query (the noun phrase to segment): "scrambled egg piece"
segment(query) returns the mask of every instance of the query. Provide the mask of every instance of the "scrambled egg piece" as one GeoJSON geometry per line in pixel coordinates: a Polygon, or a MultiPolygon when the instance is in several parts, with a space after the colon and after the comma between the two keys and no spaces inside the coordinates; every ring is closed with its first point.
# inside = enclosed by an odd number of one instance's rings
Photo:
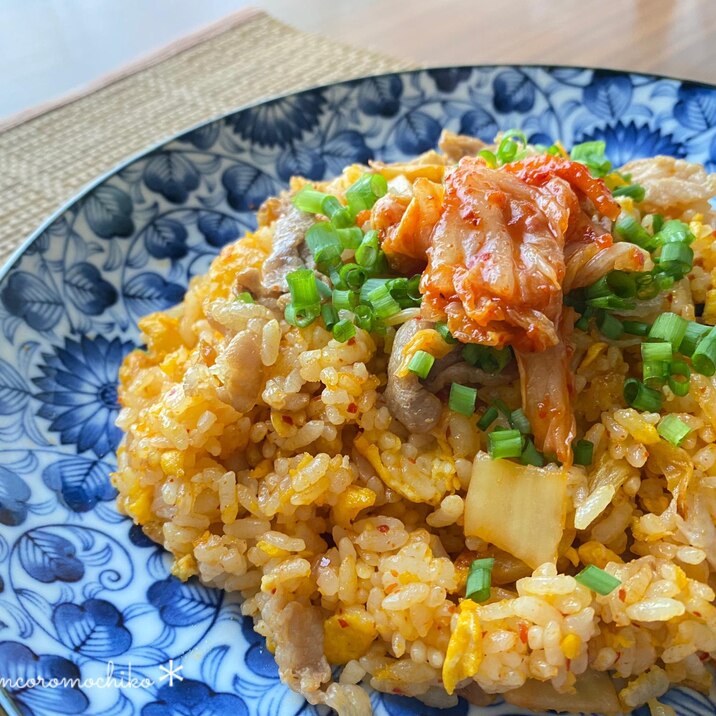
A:
{"type": "Polygon", "coordinates": [[[362,510],[374,505],[376,500],[376,493],[372,490],[368,488],[355,485],[350,485],[344,492],[340,494],[333,509],[333,516],[337,524],[347,528],[362,510]]]}
{"type": "Polygon", "coordinates": [[[452,349],[452,346],[446,342],[443,338],[436,330],[431,328],[419,330],[410,340],[405,346],[403,352],[403,360],[396,373],[396,377],[404,377],[408,375],[408,366],[413,356],[420,350],[427,352],[436,359],[444,358],[452,349]]]}
{"type": "Polygon", "coordinates": [[[452,633],[447,649],[442,672],[443,683],[448,694],[452,694],[460,681],[476,676],[483,657],[482,646],[482,633],[478,615],[478,604],[471,600],[465,598],[459,605],[459,614],[456,626],[452,633]]]}
{"type": "Polygon", "coordinates": [[[324,652],[327,660],[332,664],[344,664],[352,660],[362,657],[367,651],[378,634],[372,617],[361,607],[350,607],[344,611],[336,613],[324,622],[324,652]]]}

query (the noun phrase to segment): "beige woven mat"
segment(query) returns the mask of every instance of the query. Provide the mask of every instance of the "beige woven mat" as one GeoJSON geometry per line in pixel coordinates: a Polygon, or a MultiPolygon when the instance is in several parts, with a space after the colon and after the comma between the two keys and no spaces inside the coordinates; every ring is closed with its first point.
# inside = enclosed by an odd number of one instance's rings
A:
{"type": "Polygon", "coordinates": [[[407,62],[346,46],[290,28],[259,11],[243,12],[172,46],[157,55],[104,81],[106,86],[18,124],[0,134],[0,264],[41,223],[86,184],[130,156],[193,125],[257,100],[318,84],[370,74],[408,68],[407,62]]]}

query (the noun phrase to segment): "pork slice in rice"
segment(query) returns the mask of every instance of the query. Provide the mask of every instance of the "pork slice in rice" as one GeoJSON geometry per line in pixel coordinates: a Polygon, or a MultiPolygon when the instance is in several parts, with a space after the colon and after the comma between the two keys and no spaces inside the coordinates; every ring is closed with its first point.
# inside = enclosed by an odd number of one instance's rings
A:
{"type": "Polygon", "coordinates": [[[275,656],[281,678],[289,686],[315,702],[315,695],[323,685],[331,680],[331,671],[324,654],[324,642],[323,619],[321,611],[318,607],[304,605],[294,600],[278,611],[273,620],[273,637],[276,643],[275,656]]]}
{"type": "Polygon", "coordinates": [[[218,393],[222,400],[241,413],[247,413],[256,405],[264,385],[265,379],[264,369],[261,359],[261,338],[254,332],[247,330],[243,330],[230,339],[225,349],[217,356],[214,367],[214,372],[222,383],[218,393]]]}
{"type": "Polygon", "coordinates": [[[478,138],[452,132],[444,128],[438,141],[438,146],[440,150],[447,158],[450,162],[457,162],[465,156],[475,156],[488,145],[478,138]]]}

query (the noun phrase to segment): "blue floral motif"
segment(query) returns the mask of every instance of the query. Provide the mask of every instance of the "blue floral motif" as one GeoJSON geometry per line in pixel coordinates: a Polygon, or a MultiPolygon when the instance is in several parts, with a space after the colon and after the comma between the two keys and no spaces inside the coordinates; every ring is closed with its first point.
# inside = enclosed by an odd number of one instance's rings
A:
{"type": "Polygon", "coordinates": [[[295,139],[299,139],[307,132],[312,130],[318,125],[319,119],[326,101],[319,90],[309,93],[305,93],[277,99],[266,102],[238,113],[227,121],[242,138],[260,146],[272,147],[277,145],[284,146],[295,139]]]}
{"type": "Polygon", "coordinates": [[[89,704],[88,698],[76,684],[75,680],[81,680],[82,676],[79,668],[71,661],[63,657],[45,654],[38,655],[26,646],[14,641],[0,642],[0,676],[11,682],[22,680],[25,684],[33,680],[36,685],[32,688],[15,688],[10,685],[7,689],[25,716],[45,714],[78,714],[84,712],[89,704]],[[40,685],[51,681],[57,679],[58,685],[54,688],[40,685]]]}
{"type": "Polygon", "coordinates": [[[198,170],[186,155],[177,152],[159,152],[148,161],[144,171],[144,181],[148,188],[161,194],[169,201],[178,204],[183,203],[187,198],[190,192],[198,188],[200,181],[200,175],[198,170]]]}
{"type": "Polygon", "coordinates": [[[65,538],[42,529],[36,529],[22,535],[18,543],[18,549],[20,562],[25,571],[34,579],[43,583],[48,583],[59,581],[71,583],[79,581],[84,576],[84,567],[81,561],[77,559],[75,546],[65,538]]]}
{"type": "Polygon", "coordinates": [[[388,75],[380,77],[367,78],[359,82],[357,99],[359,108],[367,115],[371,116],[375,115],[387,118],[395,116],[399,112],[403,90],[403,82],[398,75],[388,75]]]}
{"type": "Polygon", "coordinates": [[[79,262],[68,269],[64,276],[64,283],[67,291],[67,295],[71,302],[82,312],[88,315],[95,316],[101,315],[105,310],[116,303],[118,294],[114,286],[102,277],[98,268],[87,262],[79,262]]]}
{"type": "Polygon", "coordinates": [[[472,69],[468,67],[447,67],[427,70],[427,74],[433,79],[438,90],[449,93],[454,91],[460,83],[467,81],[470,77],[472,73],[472,69]]]}
{"type": "Polygon", "coordinates": [[[23,480],[5,467],[0,466],[0,523],[9,526],[17,526],[25,521],[27,514],[27,503],[31,495],[30,488],[23,480]]]}
{"type": "MultiPolygon", "coordinates": [[[[42,230],[0,281],[0,524],[9,537],[0,537],[0,586],[7,611],[1,618],[0,676],[13,673],[71,675],[87,674],[111,657],[147,670],[157,679],[157,666],[182,656],[184,682],[158,683],[156,692],[118,690],[112,703],[96,689],[32,689],[13,693],[22,713],[43,716],[77,713],[113,716],[210,716],[260,714],[283,716],[315,712],[278,681],[275,660],[231,596],[169,576],[169,555],[115,509],[108,475],[114,465],[117,369],[122,356],[140,336],[135,323],[140,316],[178,303],[191,277],[203,272],[218,250],[255,225],[254,212],[265,199],[283,189],[290,174],[299,173],[317,180],[337,174],[348,164],[376,159],[401,161],[434,146],[443,127],[491,141],[498,131],[519,126],[537,144],[603,139],[614,164],[657,153],[682,156],[716,171],[716,88],[686,82],[599,70],[504,66],[443,68],[367,78],[281,98],[196,128],[135,160],[85,193],[42,230]],[[47,656],[49,639],[57,656],[47,656]]],[[[372,694],[376,712],[390,716],[467,714],[466,702],[441,712],[400,696],[372,694]]],[[[716,707],[706,696],[676,688],[660,698],[682,716],[712,716],[716,707]]],[[[469,714],[515,714],[509,704],[496,704],[486,710],[470,710],[469,714]]]]}
{"type": "Polygon", "coordinates": [[[100,460],[77,456],[51,463],[43,470],[42,477],[46,485],[60,495],[63,503],[74,512],[85,512],[94,508],[98,502],[112,500],[116,495],[116,491],[109,481],[109,474],[112,469],[108,464],[100,460]]]}
{"type": "Polygon", "coordinates": [[[94,658],[106,658],[120,655],[130,647],[132,639],[130,633],[124,626],[122,615],[111,603],[100,599],[88,599],[83,604],[61,603],[54,609],[53,621],[60,640],[75,652],[94,658]]]}
{"type": "Polygon", "coordinates": [[[595,129],[579,138],[577,142],[597,140],[604,140],[606,144],[606,154],[614,166],[619,166],[632,159],[654,156],[658,154],[670,155],[680,157],[684,157],[684,150],[682,146],[675,142],[671,135],[662,135],[658,129],[651,129],[648,125],[638,126],[633,122],[625,125],[619,121],[616,125],[595,129]]]}
{"type": "Polygon", "coordinates": [[[186,583],[182,583],[177,577],[169,576],[164,580],[158,581],[151,585],[147,593],[147,601],[158,609],[162,621],[169,626],[181,627],[196,624],[214,616],[216,606],[221,600],[220,593],[203,586],[193,579],[186,583]]]}
{"type": "Polygon", "coordinates": [[[116,376],[123,358],[134,346],[115,337],[111,342],[101,335],[93,340],[83,335],[79,342],[66,337],[64,347],[56,347],[54,353],[43,353],[44,364],[39,366],[44,376],[32,380],[42,391],[36,395],[43,404],[38,412],[39,416],[51,421],[49,431],[58,432],[63,444],[76,444],[79,453],[90,449],[100,458],[115,449],[121,438],[121,431],[114,424],[119,409],[116,390],[116,376]]]}
{"type": "Polygon", "coordinates": [[[534,105],[536,92],[533,82],[526,73],[515,69],[509,69],[498,73],[493,81],[494,104],[498,111],[505,113],[516,111],[521,112],[528,112],[534,105]]]}
{"type": "Polygon", "coordinates": [[[162,686],[159,690],[156,701],[142,707],[141,716],[249,716],[249,712],[243,699],[236,695],[224,692],[217,693],[205,684],[197,681],[186,679],[171,686],[167,685],[162,686]]]}

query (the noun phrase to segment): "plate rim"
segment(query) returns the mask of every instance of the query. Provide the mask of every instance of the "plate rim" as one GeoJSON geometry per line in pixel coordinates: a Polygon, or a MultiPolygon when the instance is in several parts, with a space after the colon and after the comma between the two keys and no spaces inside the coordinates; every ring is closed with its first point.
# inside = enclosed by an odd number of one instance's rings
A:
{"type": "Polygon", "coordinates": [[[336,81],[312,85],[299,90],[273,94],[212,116],[165,137],[130,155],[84,185],[58,207],[21,241],[0,266],[0,282],[2,282],[10,271],[27,250],[58,218],[102,183],[135,162],[188,133],[246,110],[288,97],[299,96],[312,92],[363,80],[400,75],[414,75],[435,70],[458,69],[476,69],[519,68],[540,69],[548,71],[557,69],[586,70],[616,75],[631,75],[653,80],[660,79],[675,81],[692,86],[716,91],[716,84],[669,75],[614,68],[565,64],[525,63],[496,63],[460,64],[437,64],[410,69],[355,76],[336,81]]]}

